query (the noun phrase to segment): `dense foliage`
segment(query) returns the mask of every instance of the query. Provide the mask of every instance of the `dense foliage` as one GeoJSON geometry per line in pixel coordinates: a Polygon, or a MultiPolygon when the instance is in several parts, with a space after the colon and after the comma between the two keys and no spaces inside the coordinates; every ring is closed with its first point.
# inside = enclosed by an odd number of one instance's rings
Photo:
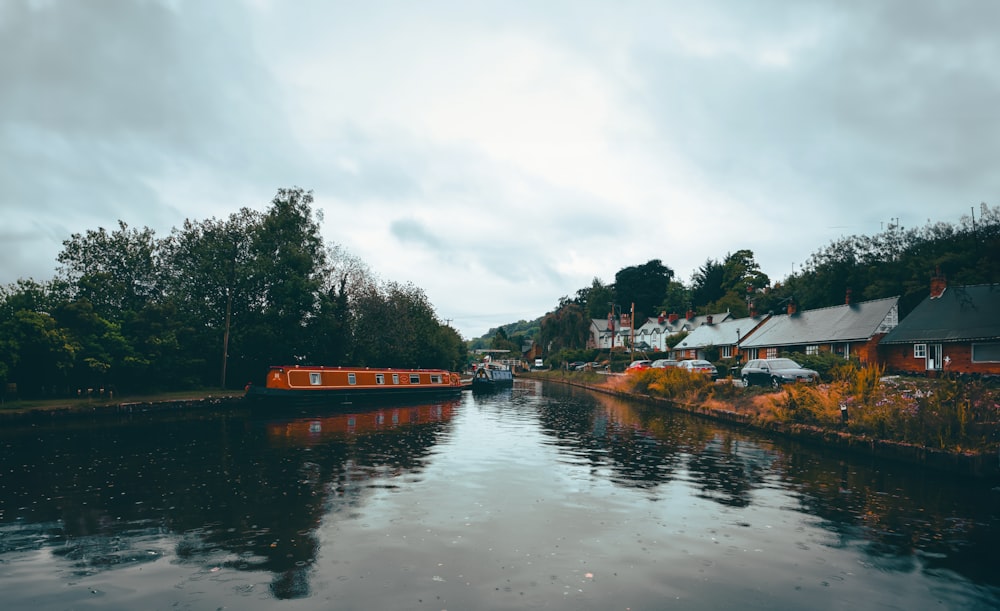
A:
{"type": "Polygon", "coordinates": [[[238,387],[261,378],[270,364],[311,364],[458,368],[466,356],[461,338],[453,328],[441,324],[423,292],[415,286],[379,282],[360,261],[323,241],[311,191],[281,188],[263,213],[244,208],[223,220],[188,221],[163,239],[147,228],[137,230],[120,221],[116,230],[89,230],[64,241],[56,277],[48,283],[24,279],[0,289],[0,378],[7,397],[63,396],[93,389],[139,392],[207,386],[238,387]]]}

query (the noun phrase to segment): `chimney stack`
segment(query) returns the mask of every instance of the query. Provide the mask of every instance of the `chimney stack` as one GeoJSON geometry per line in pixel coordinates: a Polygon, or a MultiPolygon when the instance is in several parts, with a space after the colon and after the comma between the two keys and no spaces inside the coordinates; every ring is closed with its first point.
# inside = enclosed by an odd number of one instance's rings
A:
{"type": "Polygon", "coordinates": [[[851,287],[846,289],[845,300],[845,304],[847,305],[851,305],[852,301],[852,291],[851,287]]]}
{"type": "Polygon", "coordinates": [[[947,287],[946,279],[940,270],[940,267],[936,267],[935,274],[931,279],[930,286],[930,299],[937,299],[941,297],[945,291],[947,287]]]}
{"type": "Polygon", "coordinates": [[[712,315],[708,315],[706,318],[706,324],[708,325],[712,325],[713,323],[713,317],[712,315]]]}
{"type": "Polygon", "coordinates": [[[675,313],[671,313],[668,317],[668,319],[669,323],[673,324],[674,323],[679,319],[679,315],[675,313]]]}
{"type": "Polygon", "coordinates": [[[797,310],[795,302],[791,300],[790,299],[787,305],[787,314],[790,316],[795,314],[797,310]]]}
{"type": "Polygon", "coordinates": [[[756,305],[754,301],[750,301],[749,304],[749,316],[752,318],[756,318],[758,314],[756,309],[756,305]]]}
{"type": "Polygon", "coordinates": [[[658,317],[658,324],[663,324],[666,318],[666,314],[665,312],[661,312],[658,317]]]}
{"type": "Polygon", "coordinates": [[[689,309],[686,313],[686,319],[689,320],[693,319],[695,315],[694,311],[689,309]]]}

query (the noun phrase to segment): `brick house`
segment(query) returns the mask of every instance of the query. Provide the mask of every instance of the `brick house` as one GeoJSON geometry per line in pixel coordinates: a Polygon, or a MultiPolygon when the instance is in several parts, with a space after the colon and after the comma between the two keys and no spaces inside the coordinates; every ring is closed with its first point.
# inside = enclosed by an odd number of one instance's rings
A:
{"type": "Polygon", "coordinates": [[[991,284],[948,287],[944,277],[938,274],[931,281],[930,294],[890,332],[882,340],[879,347],[880,356],[889,371],[935,375],[942,371],[977,374],[1000,375],[1000,284],[991,284]]]}
{"type": "Polygon", "coordinates": [[[898,324],[898,297],[894,297],[857,303],[852,302],[849,291],[844,304],[836,306],[798,312],[794,303],[789,303],[786,313],[772,316],[761,324],[756,330],[739,344],[739,349],[746,359],[773,358],[781,353],[796,352],[807,354],[817,354],[821,352],[832,352],[845,358],[856,356],[863,362],[876,361],[879,357],[877,347],[880,340],[898,324]]]}

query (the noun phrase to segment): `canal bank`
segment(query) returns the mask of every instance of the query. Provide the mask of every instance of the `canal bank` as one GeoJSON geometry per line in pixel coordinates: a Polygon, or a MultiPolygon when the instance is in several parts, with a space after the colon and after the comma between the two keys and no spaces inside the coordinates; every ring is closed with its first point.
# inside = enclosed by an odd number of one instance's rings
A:
{"type": "Polygon", "coordinates": [[[893,460],[969,477],[985,479],[1000,479],[1000,452],[955,452],[850,433],[846,431],[811,425],[761,421],[751,414],[738,411],[733,405],[723,408],[691,403],[620,390],[603,384],[593,384],[567,378],[559,378],[527,372],[517,374],[521,377],[564,384],[600,393],[637,401],[665,409],[680,411],[816,445],[831,447],[881,460],[893,460]]]}
{"type": "Polygon", "coordinates": [[[184,393],[180,395],[160,395],[116,401],[108,399],[82,399],[66,401],[48,401],[25,406],[3,406],[0,410],[0,423],[46,422],[56,420],[92,417],[100,417],[159,412],[174,412],[200,410],[206,411],[239,406],[243,404],[243,393],[216,392],[204,393],[184,393]]]}

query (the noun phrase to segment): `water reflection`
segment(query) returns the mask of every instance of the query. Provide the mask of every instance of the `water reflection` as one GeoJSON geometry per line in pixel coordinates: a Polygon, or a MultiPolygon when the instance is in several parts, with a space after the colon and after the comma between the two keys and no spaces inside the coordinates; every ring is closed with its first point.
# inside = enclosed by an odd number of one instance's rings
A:
{"type": "MultiPolygon", "coordinates": [[[[196,608],[243,607],[269,608],[270,599],[334,598],[346,608],[654,608],[669,595],[687,595],[688,607],[721,608],[744,601],[768,608],[801,608],[817,598],[801,584],[851,578],[850,590],[885,603],[886,589],[904,583],[935,590],[940,606],[996,606],[999,591],[1000,494],[982,482],[957,480],[911,468],[782,441],[708,421],[581,390],[519,380],[511,390],[442,403],[363,410],[350,414],[318,409],[281,415],[239,410],[177,417],[152,416],[0,429],[0,587],[26,604],[52,585],[21,584],[17,567],[36,567],[64,585],[99,576],[110,582],[129,578],[123,568],[182,567],[190,575],[156,583],[150,592],[166,593],[201,578],[198,597],[180,602],[196,608]],[[230,605],[228,596],[252,594],[257,575],[267,587],[267,598],[230,605]],[[208,594],[202,593],[214,574],[233,581],[208,594]],[[837,572],[817,565],[837,557],[837,572]]],[[[78,607],[77,600],[61,599],[52,608],[78,607]]],[[[118,608],[150,606],[125,599],[118,608]]]]}
{"type": "Polygon", "coordinates": [[[223,567],[272,573],[272,593],[280,599],[309,596],[309,571],[319,551],[314,531],[328,513],[349,512],[364,501],[370,479],[420,471],[428,451],[447,428],[457,402],[377,409],[349,414],[321,413],[293,418],[271,418],[244,412],[217,418],[169,420],[150,418],[116,422],[99,421],[92,430],[54,426],[3,432],[0,464],[11,466],[0,480],[0,555],[47,548],[70,564],[75,575],[84,576],[115,567],[154,561],[169,550],[182,562],[197,563],[212,571],[223,567]],[[173,550],[160,549],[165,533],[175,541],[173,550]]]}
{"type": "Polygon", "coordinates": [[[962,479],[908,465],[881,463],[875,459],[765,437],[688,415],[651,408],[635,402],[569,388],[555,387],[545,390],[551,400],[540,407],[542,427],[567,454],[610,469],[613,483],[647,490],[655,499],[664,485],[674,479],[684,479],[696,488],[699,497],[730,507],[749,507],[760,492],[777,487],[794,492],[801,511],[820,518],[819,525],[833,535],[830,545],[861,548],[872,568],[908,572],[920,567],[925,571],[953,571],[976,583],[1000,586],[1000,510],[1000,489],[988,482],[962,479]]]}

